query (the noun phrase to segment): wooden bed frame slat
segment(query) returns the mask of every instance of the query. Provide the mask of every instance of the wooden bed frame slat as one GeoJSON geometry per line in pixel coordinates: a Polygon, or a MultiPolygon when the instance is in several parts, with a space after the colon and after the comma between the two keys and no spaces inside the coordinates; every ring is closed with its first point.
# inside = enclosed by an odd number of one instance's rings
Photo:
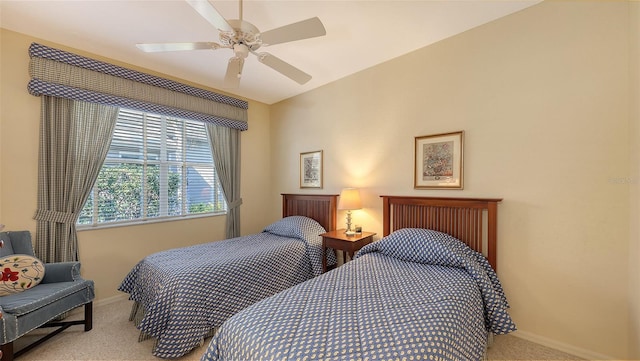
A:
{"type": "Polygon", "coordinates": [[[282,194],[282,217],[297,215],[307,216],[319,222],[328,232],[336,229],[337,221],[337,199],[338,195],[321,195],[299,194],[282,194]]]}
{"type": "Polygon", "coordinates": [[[461,198],[390,196],[383,195],[383,236],[402,228],[426,228],[447,233],[461,240],[475,250],[484,254],[493,268],[497,271],[497,204],[503,199],[493,198],[461,198]],[[487,227],[486,246],[485,248],[483,227],[485,219],[487,227]]]}

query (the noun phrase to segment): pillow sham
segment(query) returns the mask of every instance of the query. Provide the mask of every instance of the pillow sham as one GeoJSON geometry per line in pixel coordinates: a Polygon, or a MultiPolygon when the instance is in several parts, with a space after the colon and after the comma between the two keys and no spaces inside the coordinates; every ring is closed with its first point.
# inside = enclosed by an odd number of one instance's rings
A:
{"type": "Polygon", "coordinates": [[[327,231],[315,220],[304,216],[290,216],[281,219],[273,223],[265,228],[264,231],[281,236],[301,239],[305,240],[309,230],[311,230],[318,235],[327,231]],[[322,230],[318,234],[318,230],[322,230]]]}
{"type": "Polygon", "coordinates": [[[461,258],[467,256],[475,258],[474,251],[461,241],[454,237],[448,234],[430,229],[414,228],[404,228],[391,233],[379,247],[382,252],[393,257],[413,262],[443,265],[460,267],[463,263],[461,258]]]}
{"type": "Polygon", "coordinates": [[[24,254],[13,254],[0,258],[0,270],[1,274],[0,285],[0,296],[5,296],[21,292],[36,286],[41,282],[44,276],[45,270],[44,264],[38,258],[24,254]]]}

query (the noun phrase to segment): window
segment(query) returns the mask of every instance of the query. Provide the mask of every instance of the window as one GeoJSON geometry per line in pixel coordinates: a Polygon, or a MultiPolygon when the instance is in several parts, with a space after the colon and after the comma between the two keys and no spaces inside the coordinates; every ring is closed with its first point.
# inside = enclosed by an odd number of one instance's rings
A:
{"type": "Polygon", "coordinates": [[[192,215],[213,214],[226,212],[226,204],[216,175],[208,137],[204,125],[200,122],[186,120],[124,109],[120,109],[110,148],[93,190],[80,215],[78,225],[98,225],[136,222],[154,219],[167,219],[192,215]]]}

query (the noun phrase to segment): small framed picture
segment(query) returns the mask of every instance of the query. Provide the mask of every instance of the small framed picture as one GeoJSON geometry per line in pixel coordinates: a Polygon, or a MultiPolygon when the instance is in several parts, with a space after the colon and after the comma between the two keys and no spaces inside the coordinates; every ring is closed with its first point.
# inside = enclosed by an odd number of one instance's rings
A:
{"type": "Polygon", "coordinates": [[[415,137],[414,187],[416,189],[463,189],[463,151],[464,131],[415,137]]]}
{"type": "Polygon", "coordinates": [[[300,154],[300,188],[323,188],[323,150],[318,151],[308,152],[300,154]]]}

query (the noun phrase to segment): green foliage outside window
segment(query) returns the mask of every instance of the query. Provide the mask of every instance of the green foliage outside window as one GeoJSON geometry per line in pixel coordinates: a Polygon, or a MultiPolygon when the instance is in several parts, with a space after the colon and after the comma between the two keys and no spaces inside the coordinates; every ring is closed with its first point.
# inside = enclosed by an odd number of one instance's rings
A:
{"type": "MultiPolygon", "coordinates": [[[[146,200],[147,217],[156,217],[160,215],[160,179],[158,166],[148,166],[146,173],[146,197],[143,197],[142,177],[143,171],[143,166],[139,164],[128,164],[124,163],[115,165],[104,165],[95,187],[100,204],[97,223],[102,223],[127,220],[134,220],[143,218],[144,200],[146,200]]],[[[168,215],[182,215],[181,206],[182,202],[181,193],[181,173],[169,172],[168,177],[168,192],[169,206],[168,215]]],[[[197,214],[214,212],[218,209],[224,208],[224,201],[220,200],[216,206],[215,202],[192,202],[188,204],[187,214],[197,214]]],[[[81,213],[78,224],[91,224],[94,198],[90,197],[81,213]]]]}

